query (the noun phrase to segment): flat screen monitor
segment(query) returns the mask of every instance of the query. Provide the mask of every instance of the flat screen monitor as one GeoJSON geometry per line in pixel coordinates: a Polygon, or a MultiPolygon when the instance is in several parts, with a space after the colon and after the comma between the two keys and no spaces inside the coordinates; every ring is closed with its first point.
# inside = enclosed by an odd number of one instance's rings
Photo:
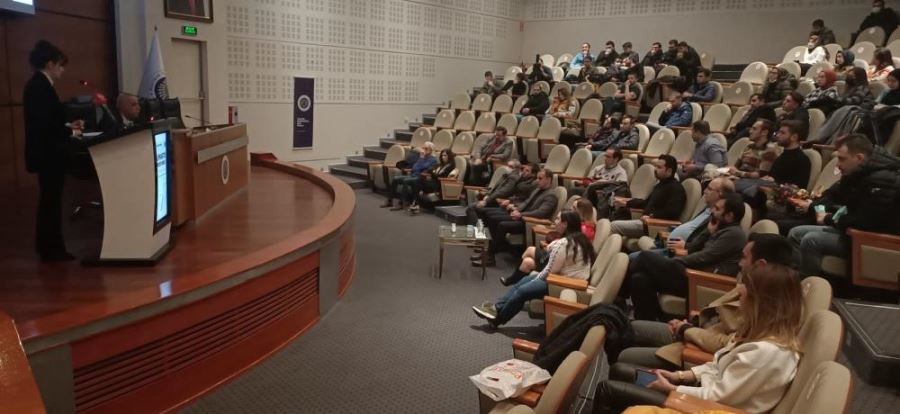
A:
{"type": "Polygon", "coordinates": [[[155,211],[155,228],[157,229],[161,227],[169,221],[171,202],[170,195],[172,174],[171,176],[171,168],[170,133],[167,129],[163,131],[153,130],[153,138],[155,161],[156,184],[155,211]]]}
{"type": "Polygon", "coordinates": [[[8,10],[16,12],[31,14],[35,14],[34,0],[0,0],[0,10],[8,10]]]}

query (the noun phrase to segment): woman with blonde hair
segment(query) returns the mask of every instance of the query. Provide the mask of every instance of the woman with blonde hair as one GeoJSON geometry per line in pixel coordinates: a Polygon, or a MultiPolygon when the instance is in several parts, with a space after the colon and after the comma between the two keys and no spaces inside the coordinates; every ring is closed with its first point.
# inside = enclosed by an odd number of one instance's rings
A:
{"type": "Polygon", "coordinates": [[[595,400],[594,413],[620,412],[626,407],[634,405],[663,405],[669,393],[675,391],[703,399],[718,402],[751,413],[764,413],[773,409],[784,395],[796,374],[799,361],[799,337],[803,301],[802,290],[797,273],[788,266],[774,264],[754,269],[740,279],[738,287],[743,318],[734,338],[726,347],[716,352],[713,361],[681,371],[652,370],[657,379],[646,385],[639,385],[637,368],[616,363],[611,369],[610,380],[599,383],[595,400]]]}
{"type": "Polygon", "coordinates": [[[576,100],[572,97],[572,93],[570,89],[565,87],[558,88],[557,96],[553,98],[550,106],[549,113],[553,116],[565,119],[570,118],[575,118],[577,109],[576,100]]]}

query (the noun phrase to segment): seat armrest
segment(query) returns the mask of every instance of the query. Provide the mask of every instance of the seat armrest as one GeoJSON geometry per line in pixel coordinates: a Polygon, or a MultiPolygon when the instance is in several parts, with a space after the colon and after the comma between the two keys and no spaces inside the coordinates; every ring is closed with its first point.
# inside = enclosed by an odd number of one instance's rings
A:
{"type": "Polygon", "coordinates": [[[816,149],[821,151],[824,150],[829,150],[833,151],[837,149],[834,145],[820,144],[813,144],[812,147],[816,149]]]}
{"type": "Polygon", "coordinates": [[[465,184],[464,189],[468,190],[477,191],[486,191],[487,189],[487,187],[486,187],[466,185],[465,184]]]}
{"type": "Polygon", "coordinates": [[[538,343],[519,338],[513,340],[512,346],[514,350],[530,354],[536,354],[539,347],[538,343]]]}
{"type": "Polygon", "coordinates": [[[553,224],[553,222],[549,220],[531,217],[527,217],[523,216],[522,219],[525,223],[528,223],[538,225],[542,225],[549,226],[553,224]]]}
{"type": "Polygon", "coordinates": [[[637,215],[639,217],[643,217],[643,215],[644,209],[635,208],[631,208],[629,209],[634,217],[634,215],[637,215]]]}
{"type": "Polygon", "coordinates": [[[551,273],[547,278],[546,283],[556,285],[565,288],[576,290],[585,291],[588,286],[588,280],[571,278],[551,273]]]}
{"type": "MultiPolygon", "coordinates": [[[[694,310],[700,308],[697,302],[698,292],[698,287],[704,287],[712,289],[721,290],[726,292],[731,290],[737,286],[737,279],[734,277],[721,275],[713,273],[701,271],[693,269],[686,269],[685,273],[688,278],[688,286],[689,298],[688,309],[694,310]]],[[[678,249],[675,254],[678,255],[678,249]]]]}
{"type": "Polygon", "coordinates": [[[622,155],[636,155],[641,156],[643,153],[641,151],[637,150],[624,150],[624,149],[620,151],[624,154],[622,155]]]}
{"type": "Polygon", "coordinates": [[[449,177],[440,177],[437,179],[441,182],[456,182],[458,181],[457,178],[449,177]]]}
{"type": "Polygon", "coordinates": [[[512,402],[513,401],[518,404],[522,404],[532,408],[536,406],[542,395],[544,387],[539,388],[540,392],[539,392],[534,389],[538,386],[534,386],[527,390],[521,395],[517,397],[512,398],[512,402]]]}
{"type": "Polygon", "coordinates": [[[846,233],[855,241],[858,240],[862,242],[880,242],[885,243],[900,244],[900,236],[881,233],[870,232],[849,228],[846,233]]]}
{"type": "Polygon", "coordinates": [[[713,354],[708,353],[704,351],[695,345],[689,343],[685,345],[682,351],[682,360],[686,363],[690,363],[696,365],[700,365],[704,364],[713,360],[713,354]]]}
{"type": "Polygon", "coordinates": [[[542,225],[535,225],[532,229],[533,232],[538,235],[545,236],[551,232],[550,228],[546,226],[542,225]]]}
{"type": "Polygon", "coordinates": [[[580,303],[566,301],[552,296],[544,296],[545,309],[549,305],[557,308],[561,308],[575,312],[581,311],[588,307],[588,305],[580,303]]]}
{"type": "Polygon", "coordinates": [[[641,153],[639,153],[638,156],[645,159],[652,160],[658,159],[660,155],[652,155],[641,153]]]}
{"type": "Polygon", "coordinates": [[[660,227],[667,228],[671,226],[677,226],[683,224],[679,221],[661,219],[649,217],[642,220],[646,226],[651,227],[660,227]]]}
{"type": "Polygon", "coordinates": [[[567,175],[563,174],[559,174],[558,177],[562,179],[578,180],[582,180],[586,178],[587,177],[581,176],[567,175]]]}
{"type": "Polygon", "coordinates": [[[698,398],[693,396],[673,391],[668,396],[665,402],[664,407],[685,413],[693,413],[705,411],[719,411],[736,414],[747,414],[747,412],[715,402],[698,398]]]}

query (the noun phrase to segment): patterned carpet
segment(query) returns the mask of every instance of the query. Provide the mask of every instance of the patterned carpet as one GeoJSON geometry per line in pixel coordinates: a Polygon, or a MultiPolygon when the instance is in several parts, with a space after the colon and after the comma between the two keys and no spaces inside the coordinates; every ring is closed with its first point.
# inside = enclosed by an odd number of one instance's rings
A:
{"type": "MultiPolygon", "coordinates": [[[[467,377],[494,363],[511,357],[511,340],[516,337],[534,338],[543,332],[542,323],[521,313],[506,326],[495,332],[485,330],[481,320],[475,317],[469,306],[496,298],[505,291],[496,278],[512,271],[512,256],[500,256],[498,266],[489,269],[486,281],[480,279],[480,270],[468,265],[469,250],[454,246],[447,250],[443,279],[437,279],[435,269],[438,255],[437,228],[441,221],[428,213],[413,217],[377,207],[384,199],[362,189],[357,192],[358,204],[355,220],[358,268],[352,287],[342,301],[315,327],[273,357],[184,410],[190,414],[230,413],[474,413],[478,410],[476,390],[467,377]]],[[[898,390],[871,386],[856,378],[851,413],[896,413],[900,403],[898,390]]],[[[579,412],[590,412],[590,405],[579,402],[579,412]]]]}

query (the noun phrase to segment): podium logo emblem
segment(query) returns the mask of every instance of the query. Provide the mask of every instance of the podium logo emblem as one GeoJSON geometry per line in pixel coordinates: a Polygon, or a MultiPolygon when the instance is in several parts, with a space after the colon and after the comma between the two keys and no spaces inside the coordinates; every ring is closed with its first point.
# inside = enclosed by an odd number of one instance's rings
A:
{"type": "Polygon", "coordinates": [[[228,183],[230,176],[230,161],[226,154],[225,156],[222,157],[221,164],[220,168],[221,168],[220,172],[221,180],[223,185],[228,183]]]}
{"type": "Polygon", "coordinates": [[[309,110],[311,106],[311,99],[306,95],[302,95],[298,98],[297,102],[297,106],[300,111],[305,112],[309,110]]]}

